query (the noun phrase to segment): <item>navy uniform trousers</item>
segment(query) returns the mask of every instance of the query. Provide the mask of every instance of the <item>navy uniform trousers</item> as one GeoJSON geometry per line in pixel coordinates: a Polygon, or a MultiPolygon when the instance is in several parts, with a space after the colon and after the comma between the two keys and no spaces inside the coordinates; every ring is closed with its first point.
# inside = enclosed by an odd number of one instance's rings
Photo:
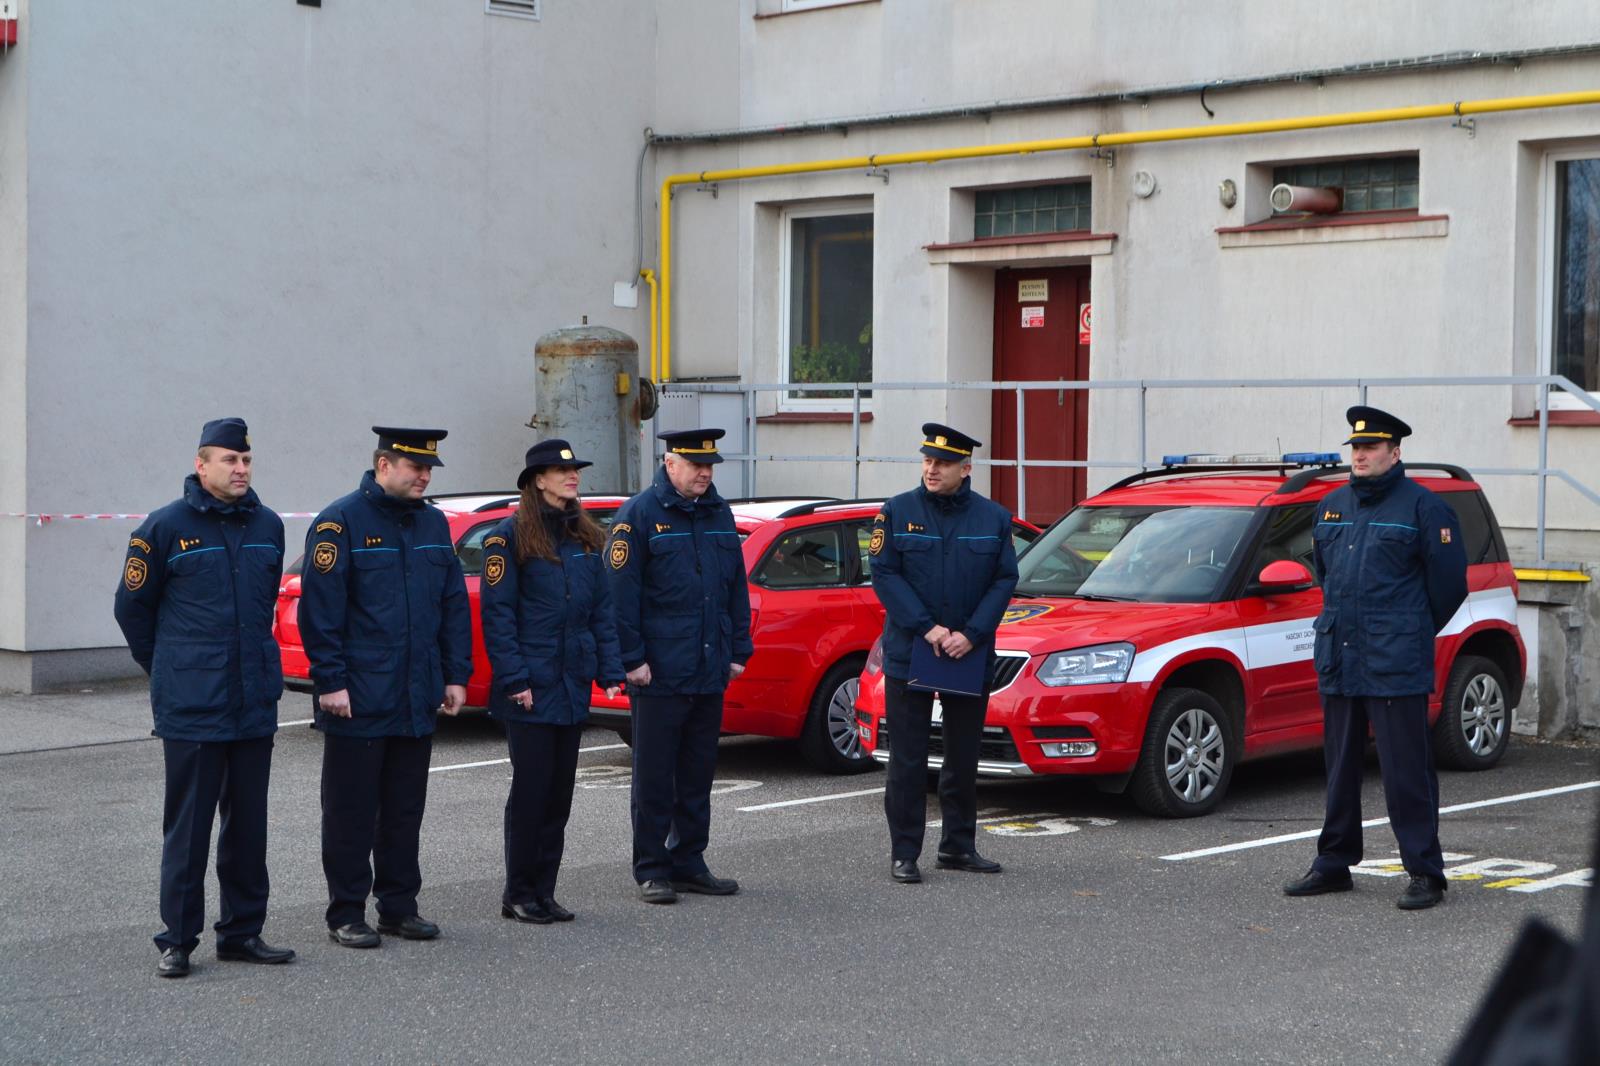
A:
{"type": "Polygon", "coordinates": [[[633,826],[633,865],[636,882],[691,877],[709,872],[703,856],[709,840],[711,807],[710,791],[714,777],[723,711],[723,693],[652,695],[632,693],[633,767],[631,806],[633,826]]]}
{"type": "MultiPolygon", "coordinates": [[[[885,706],[890,745],[885,801],[894,860],[916,860],[922,851],[926,824],[926,780],[933,693],[908,687],[905,681],[885,676],[885,706]]],[[[975,852],[977,767],[988,700],[986,696],[941,696],[944,761],[939,774],[938,789],[943,820],[939,853],[962,855],[975,852]]]]}
{"type": "Polygon", "coordinates": [[[419,858],[420,831],[426,798],[433,735],[364,737],[325,733],[321,785],[322,821],[322,861],[331,896],[325,916],[330,930],[365,920],[367,896],[376,895],[379,918],[396,921],[416,914],[421,881],[419,858]]]}
{"type": "Polygon", "coordinates": [[[1444,880],[1441,849],[1438,838],[1438,785],[1427,718],[1427,696],[1398,697],[1354,697],[1324,694],[1324,755],[1328,782],[1325,819],[1313,868],[1338,878],[1363,859],[1361,791],[1369,722],[1376,740],[1387,809],[1406,872],[1444,880]]]}
{"type": "Polygon", "coordinates": [[[230,945],[260,934],[263,927],[269,890],[266,862],[267,796],[273,738],[269,736],[247,740],[207,742],[163,740],[165,776],[160,896],[160,913],[166,929],[153,939],[160,949],[194,950],[204,926],[205,878],[214,815],[220,809],[221,823],[217,851],[217,872],[220,885],[220,919],[215,926],[219,944],[230,945]]]}
{"type": "Polygon", "coordinates": [[[570,815],[583,723],[565,725],[506,721],[505,726],[513,774],[504,814],[504,843],[507,874],[503,902],[510,906],[553,897],[564,846],[565,829],[570,815]]]}

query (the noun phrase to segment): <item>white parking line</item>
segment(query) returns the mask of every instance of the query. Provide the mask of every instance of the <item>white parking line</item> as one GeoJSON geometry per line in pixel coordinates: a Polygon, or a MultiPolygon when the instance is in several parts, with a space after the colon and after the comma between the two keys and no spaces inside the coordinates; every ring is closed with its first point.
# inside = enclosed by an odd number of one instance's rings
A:
{"type": "MultiPolygon", "coordinates": [[[[1501,797],[1464,803],[1441,808],[1439,814],[1445,814],[1600,788],[1599,780],[1501,797]]],[[[1282,843],[1314,838],[1320,835],[1320,829],[1317,829],[1163,856],[1163,860],[1178,861],[1199,858],[1282,843]]],[[[1362,821],[1363,829],[1389,824],[1387,817],[1362,821]]]]}
{"type": "Polygon", "coordinates": [[[880,787],[870,789],[781,801],[737,808],[740,812],[752,812],[803,805],[883,793],[885,788],[880,787]]]}
{"type": "Polygon", "coordinates": [[[313,724],[315,719],[306,719],[304,720],[296,720],[277,723],[280,728],[313,724]]]}
{"type": "MultiPolygon", "coordinates": [[[[496,759],[438,766],[429,768],[429,773],[506,764],[510,762],[509,757],[496,759]]],[[[618,743],[617,744],[597,745],[578,749],[580,753],[611,750],[628,747],[626,744],[618,743]]]]}

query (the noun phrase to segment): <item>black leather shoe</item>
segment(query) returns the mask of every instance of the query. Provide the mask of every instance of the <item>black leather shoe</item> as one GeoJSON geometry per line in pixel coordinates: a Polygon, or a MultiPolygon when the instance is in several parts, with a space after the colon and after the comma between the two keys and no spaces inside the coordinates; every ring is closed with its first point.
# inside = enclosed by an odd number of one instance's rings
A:
{"type": "Polygon", "coordinates": [[[190,972],[189,953],[179,948],[166,948],[158,962],[157,975],[163,978],[180,978],[187,977],[190,972]]]}
{"type": "Polygon", "coordinates": [[[1284,885],[1282,890],[1285,895],[1293,897],[1312,896],[1330,893],[1349,891],[1353,889],[1353,882],[1347,870],[1342,877],[1313,868],[1303,877],[1284,885]]]}
{"type": "Polygon", "coordinates": [[[737,880],[718,878],[707,872],[686,877],[673,879],[671,885],[678,892],[723,896],[738,893],[739,887],[737,880]]]}
{"type": "Polygon", "coordinates": [[[891,878],[898,883],[907,884],[913,884],[922,882],[922,877],[917,864],[914,860],[892,860],[891,867],[891,878]]]}
{"type": "Polygon", "coordinates": [[[380,934],[395,935],[408,940],[430,940],[439,936],[440,930],[438,925],[413,913],[397,920],[379,918],[377,930],[380,934]]]}
{"type": "Polygon", "coordinates": [[[672,883],[664,879],[652,879],[640,884],[639,889],[640,896],[643,901],[654,904],[675,904],[678,900],[678,895],[672,883]]]}
{"type": "Polygon", "coordinates": [[[362,920],[329,930],[329,938],[339,945],[351,948],[365,949],[379,947],[381,943],[380,935],[362,920]]]}
{"type": "Polygon", "coordinates": [[[575,914],[561,905],[552,897],[536,897],[536,901],[556,922],[569,922],[574,920],[575,914]]]}
{"type": "Polygon", "coordinates": [[[1426,875],[1413,875],[1407,888],[1397,901],[1397,907],[1403,910],[1417,910],[1430,908],[1444,901],[1446,886],[1442,879],[1436,879],[1426,875]]]}
{"type": "Polygon", "coordinates": [[[524,923],[546,925],[556,920],[555,916],[539,901],[525,904],[502,904],[501,914],[503,918],[512,919],[524,923]]]}
{"type": "Polygon", "coordinates": [[[959,855],[943,853],[937,855],[937,866],[941,868],[979,873],[1000,873],[1003,868],[1000,863],[986,859],[974,852],[959,855]]]}
{"type": "Polygon", "coordinates": [[[267,944],[258,936],[253,936],[243,940],[226,944],[219,943],[217,949],[218,960],[231,961],[239,961],[271,965],[288,963],[296,957],[294,950],[274,948],[267,944]]]}

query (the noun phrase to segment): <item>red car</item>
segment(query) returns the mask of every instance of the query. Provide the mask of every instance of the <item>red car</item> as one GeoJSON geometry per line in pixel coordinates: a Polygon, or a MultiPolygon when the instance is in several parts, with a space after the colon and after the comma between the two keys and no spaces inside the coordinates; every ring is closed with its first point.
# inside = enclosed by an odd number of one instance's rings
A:
{"type": "MultiPolygon", "coordinates": [[[[1052,526],[1019,562],[1020,584],[997,634],[998,671],[985,725],[979,772],[990,776],[1076,775],[1094,778],[1109,791],[1129,791],[1140,808],[1161,816],[1204,815],[1221,800],[1239,760],[1322,744],[1322,715],[1312,654],[1322,595],[1310,571],[1317,504],[1344,481],[1349,469],[1333,453],[1276,457],[1167,457],[1167,467],[1134,475],[1087,500],[1052,526]]],[[[1499,527],[1480,487],[1458,466],[1409,464],[1444,499],[1459,516],[1469,567],[1469,597],[1435,642],[1436,688],[1429,709],[1437,761],[1460,769],[1487,769],[1501,759],[1524,683],[1527,656],[1516,625],[1517,585],[1499,527]]],[[[886,762],[892,741],[884,718],[881,655],[873,655],[863,676],[857,715],[859,734],[876,759],[886,762]]],[[[929,765],[940,766],[942,749],[935,726],[929,765]]]]}
{"type": "MultiPolygon", "coordinates": [[[[881,632],[883,611],[870,587],[867,547],[872,519],[881,500],[780,499],[730,500],[749,573],[754,652],[745,673],[727,688],[723,732],[800,739],[802,752],[814,766],[832,772],[854,772],[874,767],[855,730],[854,709],[857,685],[869,650],[881,632]]],[[[472,609],[474,667],[466,699],[470,706],[486,704],[491,671],[483,649],[478,607],[483,537],[516,508],[517,495],[506,493],[431,497],[445,513],[465,572],[472,609]]],[[[274,630],[282,651],[286,684],[309,689],[309,668],[297,627],[301,559],[288,568],[281,587],[274,630]]],[[[631,741],[631,719],[626,695],[610,700],[597,688],[593,690],[591,719],[631,741]]],[[[607,528],[625,497],[583,497],[584,506],[607,528]]],[[[1038,528],[1018,520],[1013,526],[1018,549],[1039,535],[1038,528]]]]}
{"type": "MultiPolygon", "coordinates": [[[[502,493],[446,494],[427,498],[447,516],[451,535],[465,575],[471,607],[473,642],[473,672],[468,685],[467,702],[473,706],[485,706],[491,675],[484,651],[478,607],[482,562],[482,541],[492,528],[515,511],[519,496],[514,490],[502,493]]],[[[285,683],[292,688],[310,690],[310,670],[297,625],[303,555],[286,568],[277,603],[273,634],[280,645],[285,683]]],[[[583,497],[583,507],[606,529],[626,498],[618,496],[583,497]]]]}
{"type": "MultiPolygon", "coordinates": [[[[823,771],[845,773],[865,770],[874,765],[855,731],[854,710],[857,687],[868,653],[882,630],[883,610],[870,586],[869,545],[872,520],[882,500],[855,501],[778,499],[730,501],[749,573],[753,654],[743,674],[729,685],[725,698],[723,732],[798,739],[805,759],[823,771]]],[[[590,719],[616,729],[626,741],[632,738],[627,698],[608,700],[597,690],[590,719]]],[[[1013,533],[1019,549],[1040,534],[1037,527],[1016,520],[1013,533]]]]}

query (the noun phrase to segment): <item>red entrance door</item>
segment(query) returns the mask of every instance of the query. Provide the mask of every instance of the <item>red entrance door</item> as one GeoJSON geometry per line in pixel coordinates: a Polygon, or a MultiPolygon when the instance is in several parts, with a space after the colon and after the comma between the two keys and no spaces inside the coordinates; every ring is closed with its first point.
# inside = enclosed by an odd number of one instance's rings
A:
{"type": "MultiPolygon", "coordinates": [[[[1087,380],[1089,373],[1089,344],[1080,337],[1080,315],[1090,303],[1090,274],[1087,266],[1040,269],[1009,269],[996,271],[994,381],[1087,380]]],[[[1029,467],[1033,460],[1084,460],[1087,456],[1087,390],[1031,390],[1024,393],[1026,494],[1025,513],[1019,511],[1016,468],[995,467],[992,476],[994,498],[1027,520],[1044,526],[1066,512],[1086,495],[1086,469],[1029,467]]],[[[998,391],[994,393],[991,456],[997,459],[1017,459],[1016,392],[998,391]]]]}

